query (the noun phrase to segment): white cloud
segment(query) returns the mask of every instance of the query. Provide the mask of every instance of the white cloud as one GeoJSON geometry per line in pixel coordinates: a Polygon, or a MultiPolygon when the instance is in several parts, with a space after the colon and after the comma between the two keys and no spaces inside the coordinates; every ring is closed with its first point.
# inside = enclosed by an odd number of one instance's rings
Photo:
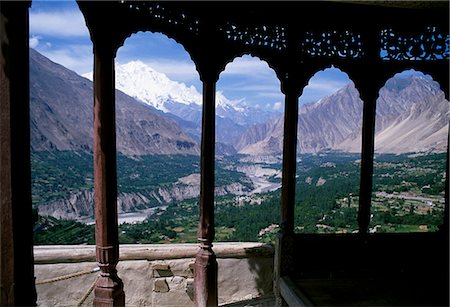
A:
{"type": "Polygon", "coordinates": [[[243,82],[238,85],[239,84],[233,85],[235,86],[239,86],[242,91],[261,92],[270,92],[278,95],[282,95],[281,89],[280,87],[280,83],[275,81],[270,83],[262,84],[259,82],[253,82],[250,78],[247,82],[243,82]]]}
{"type": "Polygon", "coordinates": [[[176,60],[164,59],[152,59],[144,62],[157,71],[166,74],[170,79],[175,80],[182,82],[186,82],[200,79],[199,75],[193,62],[180,61],[176,60]]]}
{"type": "Polygon", "coordinates": [[[38,36],[34,36],[34,34],[29,40],[29,44],[30,48],[35,48],[39,45],[40,39],[43,37],[38,36]]]}
{"type": "Polygon", "coordinates": [[[305,90],[307,89],[315,91],[320,91],[333,93],[334,92],[345,86],[349,82],[345,81],[336,80],[324,79],[312,79],[305,88],[305,90]]]}
{"type": "Polygon", "coordinates": [[[275,102],[273,105],[273,110],[278,111],[282,108],[282,103],[280,102],[275,102]]]}
{"type": "Polygon", "coordinates": [[[234,61],[228,64],[225,69],[221,74],[225,76],[239,75],[246,76],[254,78],[276,78],[275,72],[270,68],[266,62],[254,57],[248,56],[245,56],[234,59],[234,61]]]}
{"type": "Polygon", "coordinates": [[[266,96],[275,97],[282,97],[283,95],[280,88],[280,83],[276,80],[272,80],[272,82],[259,82],[259,80],[254,80],[251,78],[246,78],[246,80],[239,82],[235,82],[229,81],[228,83],[224,80],[219,79],[219,87],[225,91],[233,91],[238,90],[243,93],[251,93],[254,95],[262,97],[266,96]]]}
{"type": "Polygon", "coordinates": [[[47,36],[64,37],[89,37],[89,33],[85,23],[84,18],[80,11],[74,10],[67,10],[65,11],[39,12],[30,12],[30,33],[39,34],[47,36]]]}
{"type": "Polygon", "coordinates": [[[271,98],[271,100],[279,99],[283,99],[284,97],[284,95],[280,92],[276,92],[264,91],[262,92],[258,92],[254,93],[254,96],[258,98],[258,97],[265,98],[271,98]]]}
{"type": "Polygon", "coordinates": [[[72,70],[81,75],[88,72],[93,70],[93,60],[92,47],[88,45],[73,45],[69,45],[62,49],[57,49],[37,50],[51,60],[67,68],[72,70]]]}

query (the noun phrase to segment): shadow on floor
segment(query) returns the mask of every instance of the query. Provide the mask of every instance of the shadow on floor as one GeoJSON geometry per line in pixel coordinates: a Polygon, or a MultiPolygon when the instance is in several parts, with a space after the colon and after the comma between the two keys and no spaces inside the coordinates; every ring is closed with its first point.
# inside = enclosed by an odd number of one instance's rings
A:
{"type": "Polygon", "coordinates": [[[249,300],[232,303],[230,304],[220,305],[220,307],[271,307],[275,306],[275,297],[272,295],[268,296],[266,296],[249,300]]]}

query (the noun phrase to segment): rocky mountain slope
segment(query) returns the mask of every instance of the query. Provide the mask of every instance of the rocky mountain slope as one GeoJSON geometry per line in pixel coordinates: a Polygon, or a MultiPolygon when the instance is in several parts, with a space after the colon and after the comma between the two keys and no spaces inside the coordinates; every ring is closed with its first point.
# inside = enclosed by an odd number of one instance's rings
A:
{"type": "MultiPolygon", "coordinates": [[[[63,150],[80,150],[91,151],[93,147],[93,85],[91,81],[49,60],[34,50],[30,48],[30,86],[31,146],[33,150],[39,151],[52,149],[63,150]]],[[[174,121],[160,115],[144,104],[117,90],[116,95],[116,126],[117,150],[125,155],[168,154],[199,154],[199,146],[192,138],[185,134],[174,121]]]]}
{"type": "MultiPolygon", "coordinates": [[[[167,204],[171,202],[198,197],[200,192],[200,179],[199,174],[192,174],[197,180],[193,182],[182,181],[183,177],[179,181],[166,186],[154,187],[144,190],[125,193],[119,193],[117,200],[118,213],[135,212],[142,210],[167,204]]],[[[81,190],[73,193],[68,197],[53,201],[48,202],[39,206],[39,214],[46,216],[52,216],[59,219],[71,219],[80,220],[94,216],[94,191],[90,190],[81,190]]],[[[248,188],[239,183],[232,183],[219,187],[215,187],[215,195],[220,196],[228,194],[241,194],[249,192],[248,188]]]]}
{"type": "MultiPolygon", "coordinates": [[[[445,98],[437,83],[426,77],[413,75],[406,77],[397,77],[389,80],[380,92],[377,107],[375,151],[381,153],[396,153],[433,151],[445,151],[447,144],[447,135],[450,111],[450,104],[445,98]]],[[[361,133],[363,104],[353,84],[349,84],[335,93],[312,104],[303,105],[299,112],[298,137],[298,152],[303,153],[315,153],[325,150],[340,150],[350,152],[361,152],[361,133]]],[[[251,154],[278,154],[282,153],[283,118],[279,117],[266,123],[252,126],[242,136],[238,142],[236,148],[240,153],[251,154]]]]}

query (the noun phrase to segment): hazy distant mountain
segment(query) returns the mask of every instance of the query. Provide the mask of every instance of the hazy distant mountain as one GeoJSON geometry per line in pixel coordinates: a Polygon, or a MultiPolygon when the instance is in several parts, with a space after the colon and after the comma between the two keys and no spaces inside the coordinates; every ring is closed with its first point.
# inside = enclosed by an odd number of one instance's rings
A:
{"type": "MultiPolygon", "coordinates": [[[[65,150],[93,150],[93,86],[92,82],[63,67],[51,61],[34,50],[30,48],[30,88],[31,144],[32,149],[37,151],[50,149],[65,150]]],[[[199,154],[199,146],[192,138],[186,135],[174,121],[160,115],[142,103],[117,90],[116,95],[116,122],[117,150],[122,153],[128,155],[161,154],[199,154]]]]}
{"type": "Polygon", "coordinates": [[[240,153],[249,154],[260,155],[264,153],[268,155],[273,154],[279,154],[282,152],[283,144],[283,116],[279,116],[278,118],[272,119],[262,124],[256,124],[249,128],[240,138],[235,147],[240,153]]]}
{"type": "MultiPolygon", "coordinates": [[[[377,110],[375,142],[375,152],[386,153],[426,152],[431,150],[441,152],[447,150],[447,142],[450,111],[450,104],[445,98],[437,83],[428,78],[417,76],[391,78],[380,91],[380,96],[377,102],[377,110]]],[[[354,132],[348,139],[336,148],[347,151],[360,151],[361,135],[354,132]]]]}
{"type": "MultiPolygon", "coordinates": [[[[436,82],[424,77],[416,76],[398,77],[389,80],[381,91],[377,104],[375,151],[381,153],[399,153],[435,150],[435,151],[446,151],[450,106],[436,82]]],[[[362,102],[353,84],[349,84],[335,93],[312,104],[308,104],[301,107],[299,113],[298,142],[298,151],[302,153],[314,153],[330,149],[352,152],[360,152],[361,148],[362,102]]],[[[261,124],[255,125],[247,130],[242,136],[236,146],[240,153],[255,154],[265,154],[269,153],[278,154],[282,153],[283,131],[283,117],[261,124]]]]}
{"type": "MultiPolygon", "coordinates": [[[[194,86],[189,87],[182,83],[171,80],[164,74],[156,71],[146,64],[140,61],[132,61],[128,63],[120,65],[116,65],[116,87],[125,93],[172,117],[187,133],[197,139],[200,139],[201,134],[202,114],[202,96],[194,86]]],[[[216,141],[228,144],[234,144],[246,128],[256,123],[262,123],[270,118],[280,114],[276,112],[253,108],[245,104],[245,100],[230,100],[224,96],[221,92],[216,92],[216,141]]],[[[84,76],[92,80],[92,73],[87,73],[84,76]]]]}
{"type": "MultiPolygon", "coordinates": [[[[328,148],[332,148],[344,141],[350,134],[361,126],[362,103],[359,99],[358,94],[352,85],[348,85],[332,95],[324,98],[315,103],[302,106],[299,111],[298,144],[298,151],[302,153],[314,153],[328,148]]],[[[256,125],[243,134],[241,138],[237,149],[242,153],[253,154],[267,153],[278,154],[282,153],[284,117],[280,117],[261,125],[256,125]]]]}

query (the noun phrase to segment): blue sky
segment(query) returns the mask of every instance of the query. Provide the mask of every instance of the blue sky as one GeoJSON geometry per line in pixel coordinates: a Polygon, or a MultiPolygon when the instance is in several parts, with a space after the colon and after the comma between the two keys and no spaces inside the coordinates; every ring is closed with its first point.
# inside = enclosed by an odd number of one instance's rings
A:
{"type": "MultiPolygon", "coordinates": [[[[87,27],[75,1],[33,1],[30,11],[30,46],[54,61],[80,74],[92,71],[93,64],[92,47],[87,27]]],[[[140,60],[148,64],[158,71],[165,73],[170,79],[182,82],[189,86],[194,85],[201,94],[201,83],[195,67],[188,54],[181,45],[159,33],[145,33],[139,32],[126,40],[124,46],[119,49],[116,58],[116,64],[123,64],[133,60],[140,60]]],[[[229,99],[244,99],[248,104],[264,108],[282,110],[284,98],[280,90],[280,84],[274,72],[264,61],[249,56],[245,56],[237,59],[227,65],[225,71],[221,73],[216,89],[222,92],[229,99]]],[[[318,73],[311,79],[299,100],[300,104],[317,101],[322,97],[332,93],[351,82],[345,74],[333,68],[318,73]]]]}

